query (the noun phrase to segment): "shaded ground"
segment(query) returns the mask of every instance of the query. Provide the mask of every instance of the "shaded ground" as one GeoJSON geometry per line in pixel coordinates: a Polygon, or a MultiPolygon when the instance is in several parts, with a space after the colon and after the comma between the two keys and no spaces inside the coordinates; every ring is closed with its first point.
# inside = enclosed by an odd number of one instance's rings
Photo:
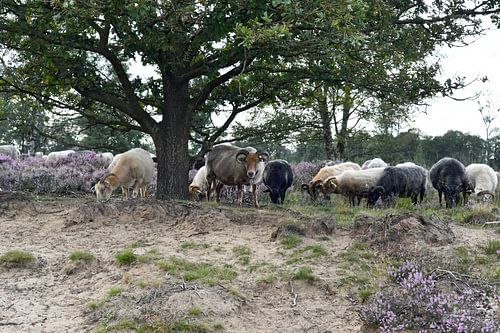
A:
{"type": "MultiPolygon", "coordinates": [[[[154,327],[160,322],[179,322],[200,324],[199,331],[247,332],[358,332],[363,330],[357,313],[358,305],[347,288],[342,287],[342,271],[338,268],[344,261],[339,255],[356,242],[363,229],[335,230],[333,219],[308,217],[285,209],[267,210],[214,208],[188,203],[162,203],[151,200],[113,201],[106,203],[96,203],[93,198],[55,198],[44,201],[34,201],[22,195],[10,196],[3,194],[0,203],[0,255],[12,249],[20,249],[31,252],[37,260],[26,267],[11,268],[0,265],[0,332],[91,332],[118,323],[130,331],[138,320],[154,327]],[[208,282],[201,279],[189,279],[180,271],[174,271],[173,262],[181,259],[191,263],[203,263],[236,272],[235,277],[218,279],[208,282]],[[67,257],[76,250],[84,250],[94,255],[96,259],[82,266],[72,265],[67,257]],[[118,265],[114,255],[127,248],[144,259],[131,265],[118,265]],[[301,244],[287,250],[281,241],[291,234],[300,234],[301,244]],[[297,272],[306,265],[313,273],[312,279],[296,277],[297,272]],[[307,254],[315,247],[326,250],[320,255],[307,254]],[[236,249],[248,249],[248,253],[241,255],[236,249]],[[110,288],[118,287],[119,291],[111,295],[110,288]]],[[[429,242],[427,246],[449,246],[450,242],[475,246],[494,236],[493,230],[471,230],[448,223],[449,242],[429,242]]],[[[398,242],[415,242],[429,230],[423,227],[409,237],[395,238],[398,242]]],[[[407,229],[418,225],[418,217],[410,217],[413,221],[401,226],[407,229]]],[[[366,221],[365,226],[373,225],[373,221],[366,221]]]]}

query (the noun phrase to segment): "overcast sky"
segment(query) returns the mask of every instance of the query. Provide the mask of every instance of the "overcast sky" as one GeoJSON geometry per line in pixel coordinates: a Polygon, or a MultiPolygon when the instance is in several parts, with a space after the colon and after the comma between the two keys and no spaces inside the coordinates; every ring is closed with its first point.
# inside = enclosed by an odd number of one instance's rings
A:
{"type": "MultiPolygon", "coordinates": [[[[475,42],[465,47],[446,48],[441,50],[442,54],[446,56],[442,63],[444,79],[455,75],[464,76],[471,80],[477,77],[487,76],[489,80],[485,83],[476,83],[465,89],[456,93],[455,97],[473,96],[476,92],[482,92],[482,96],[478,100],[484,104],[488,99],[491,103],[491,108],[495,110],[500,108],[500,30],[491,30],[475,42]]],[[[478,101],[455,101],[449,98],[436,98],[428,101],[427,114],[420,113],[416,118],[412,126],[421,129],[424,134],[435,136],[443,134],[450,129],[478,135],[485,138],[485,127],[478,109],[478,101]]],[[[500,112],[493,126],[500,127],[500,112]]]]}

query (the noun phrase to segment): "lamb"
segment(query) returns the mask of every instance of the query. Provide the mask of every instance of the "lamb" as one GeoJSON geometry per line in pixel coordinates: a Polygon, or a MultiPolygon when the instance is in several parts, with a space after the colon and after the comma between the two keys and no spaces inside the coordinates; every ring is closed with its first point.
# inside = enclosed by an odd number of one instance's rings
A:
{"type": "Polygon", "coordinates": [[[361,169],[379,168],[383,168],[388,166],[388,164],[381,159],[379,158],[373,158],[375,159],[365,161],[361,167],[361,169]]]}
{"type": "Polygon", "coordinates": [[[489,166],[485,164],[469,164],[465,169],[466,175],[469,181],[469,188],[478,198],[482,197],[483,201],[487,200],[488,196],[495,197],[498,181],[497,175],[493,169],[489,166]]]}
{"type": "Polygon", "coordinates": [[[75,151],[73,150],[64,150],[62,151],[50,152],[47,156],[47,160],[49,161],[53,161],[58,160],[58,159],[67,157],[71,154],[75,154],[75,151]]]}
{"type": "Polygon", "coordinates": [[[269,162],[265,167],[263,175],[263,181],[266,186],[265,192],[269,192],[270,197],[273,204],[284,204],[284,201],[287,189],[292,185],[293,179],[293,174],[292,169],[289,163],[285,160],[278,159],[269,162]]]}
{"type": "Polygon", "coordinates": [[[376,183],[383,174],[384,168],[369,168],[371,169],[359,170],[347,170],[336,176],[327,178],[324,182],[324,186],[330,188],[333,193],[341,194],[348,197],[351,205],[356,206],[355,198],[357,198],[357,204],[359,205],[362,197],[366,197],[370,188],[376,184],[376,183]]]}
{"type": "Polygon", "coordinates": [[[412,163],[393,167],[386,167],[381,176],[374,186],[369,189],[367,197],[367,205],[372,208],[380,196],[384,203],[388,204],[391,200],[397,196],[402,197],[411,197],[412,202],[415,206],[418,201],[418,197],[420,197],[419,203],[421,203],[426,192],[427,176],[427,170],[412,163]]]}
{"type": "Polygon", "coordinates": [[[17,161],[19,161],[20,155],[21,155],[19,150],[16,146],[12,145],[1,145],[0,148],[0,154],[8,156],[14,160],[17,161]]]}
{"type": "Polygon", "coordinates": [[[133,198],[139,195],[143,197],[147,197],[147,187],[152,179],[154,171],[154,163],[148,152],[140,148],[134,148],[122,154],[109,174],[102,178],[95,186],[97,196],[97,200],[109,200],[114,189],[121,187],[125,199],[128,199],[128,189],[133,186],[133,198]]]}
{"type": "Polygon", "coordinates": [[[321,191],[324,195],[325,199],[329,199],[329,195],[331,192],[324,187],[324,183],[325,179],[338,175],[347,170],[360,170],[361,168],[357,163],[349,162],[345,162],[330,166],[326,166],[320,169],[319,171],[308,184],[302,184],[301,188],[309,193],[312,201],[316,200],[321,191]]]}
{"type": "Polygon", "coordinates": [[[445,157],[434,164],[429,171],[429,177],[434,188],[438,191],[439,203],[441,206],[442,196],[443,192],[447,208],[452,208],[456,206],[460,198],[460,193],[463,193],[464,204],[465,204],[467,192],[469,187],[469,182],[466,175],[465,166],[459,161],[453,158],[445,157]]]}

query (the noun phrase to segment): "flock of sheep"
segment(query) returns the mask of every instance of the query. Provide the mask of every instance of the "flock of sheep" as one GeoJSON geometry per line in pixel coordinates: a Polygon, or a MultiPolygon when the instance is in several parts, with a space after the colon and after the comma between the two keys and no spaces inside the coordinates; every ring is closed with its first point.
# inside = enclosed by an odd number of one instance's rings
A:
{"type": "MultiPolygon", "coordinates": [[[[347,197],[352,206],[360,205],[362,198],[366,198],[368,207],[372,207],[380,200],[385,205],[393,205],[396,197],[409,197],[414,204],[421,203],[428,190],[429,181],[437,191],[440,206],[443,194],[447,208],[455,207],[459,203],[461,194],[465,205],[468,195],[472,194],[485,201],[494,198],[498,183],[498,174],[486,164],[472,164],[466,167],[457,159],[445,157],[433,165],[429,171],[411,162],[402,163],[395,166],[389,166],[382,160],[377,158],[367,161],[361,166],[351,161],[323,167],[307,184],[302,184],[301,188],[308,193],[313,201],[322,193],[327,200],[332,192],[347,197]]],[[[209,201],[213,190],[216,194],[216,201],[220,202],[221,191],[224,185],[238,186],[238,205],[242,206],[243,186],[251,187],[253,206],[258,208],[257,187],[262,181],[274,204],[284,204],[286,191],[292,184],[294,176],[290,164],[283,160],[269,161],[269,154],[251,147],[242,148],[229,144],[221,144],[213,147],[207,154],[205,166],[200,168],[189,186],[189,193],[205,196],[209,201]]],[[[96,183],[95,190],[98,200],[108,200],[115,189],[121,188],[124,197],[128,199],[130,187],[134,196],[148,197],[147,189],[152,180],[154,172],[154,155],[140,148],[136,148],[115,156],[110,153],[102,153],[102,157],[109,160],[108,174],[96,183]]],[[[0,153],[18,159],[20,154],[15,145],[0,146],[0,153]]],[[[43,157],[49,160],[68,156],[76,151],[70,150],[53,152],[43,157]]]]}
{"type": "MultiPolygon", "coordinates": [[[[367,207],[373,207],[380,199],[385,206],[393,205],[396,197],[409,197],[414,204],[421,203],[428,190],[429,180],[438,193],[440,206],[444,195],[446,207],[451,208],[459,204],[461,194],[465,205],[468,195],[472,194],[485,201],[493,199],[498,183],[497,173],[486,164],[472,164],[466,167],[457,159],[445,157],[433,165],[429,171],[411,162],[402,163],[395,166],[389,166],[379,158],[367,161],[362,166],[352,162],[345,162],[321,168],[308,184],[302,184],[302,190],[307,191],[313,201],[322,193],[327,200],[332,192],[347,197],[352,206],[359,205],[363,198],[367,198],[367,207]]],[[[199,169],[189,188],[190,193],[204,194],[210,200],[211,190],[215,189],[217,202],[220,202],[220,192],[224,185],[238,185],[238,206],[242,204],[243,185],[250,185],[252,189],[252,199],[254,207],[258,207],[256,187],[260,180],[264,183],[273,203],[283,203],[287,189],[292,185],[293,174],[289,163],[283,160],[268,161],[268,154],[251,147],[241,148],[227,144],[215,146],[208,154],[205,166],[199,169]]]]}

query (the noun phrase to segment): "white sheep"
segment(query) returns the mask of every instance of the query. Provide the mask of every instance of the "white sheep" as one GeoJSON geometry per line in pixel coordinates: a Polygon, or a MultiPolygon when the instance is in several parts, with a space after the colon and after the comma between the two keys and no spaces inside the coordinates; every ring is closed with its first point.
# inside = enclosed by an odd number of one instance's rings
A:
{"type": "Polygon", "coordinates": [[[308,192],[312,200],[316,200],[318,196],[319,192],[321,192],[327,197],[330,192],[327,188],[323,186],[325,179],[338,175],[347,170],[360,170],[361,168],[357,163],[349,162],[345,162],[330,166],[326,166],[320,169],[318,173],[313,177],[309,184],[302,184],[301,187],[304,190],[308,192]]]}
{"type": "Polygon", "coordinates": [[[189,186],[189,193],[192,195],[199,194],[203,194],[207,191],[208,187],[208,183],[206,177],[207,173],[206,166],[202,166],[197,172],[193,180],[189,186]]]}
{"type": "Polygon", "coordinates": [[[381,159],[379,158],[373,158],[375,159],[365,161],[361,167],[361,169],[379,168],[383,168],[388,166],[388,164],[381,159]]]}
{"type": "Polygon", "coordinates": [[[120,158],[125,153],[119,153],[121,154],[116,154],[113,158],[111,162],[108,167],[108,171],[111,171],[114,167],[120,158]]]}
{"type": "Polygon", "coordinates": [[[128,199],[128,189],[133,186],[133,197],[140,196],[147,197],[147,187],[152,179],[154,171],[154,163],[148,152],[140,148],[134,148],[122,154],[109,174],[102,178],[95,186],[98,201],[99,200],[108,200],[115,189],[121,187],[124,198],[128,199]]]}
{"type": "Polygon", "coordinates": [[[469,188],[478,198],[482,197],[484,201],[487,200],[487,195],[489,195],[494,199],[498,183],[498,179],[497,175],[493,169],[489,166],[485,164],[470,164],[465,168],[465,172],[469,182],[469,188]]]}
{"type": "Polygon", "coordinates": [[[404,163],[400,163],[394,166],[398,167],[416,167],[417,165],[415,163],[411,162],[402,162],[404,163]]]}
{"type": "Polygon", "coordinates": [[[383,173],[385,168],[369,168],[371,169],[359,170],[347,170],[336,176],[327,178],[324,182],[324,187],[328,188],[331,192],[343,195],[348,197],[351,205],[356,206],[355,199],[358,198],[358,206],[362,197],[366,197],[369,189],[376,183],[383,173]]]}
{"type": "Polygon", "coordinates": [[[43,152],[35,152],[35,155],[33,155],[37,158],[43,158],[44,155],[43,152]]]}
{"type": "Polygon", "coordinates": [[[19,160],[20,156],[21,155],[19,150],[16,146],[12,145],[1,145],[0,148],[0,154],[8,156],[14,160],[17,161],[19,160]]]}
{"type": "Polygon", "coordinates": [[[113,154],[110,152],[103,152],[105,153],[101,153],[100,155],[107,166],[109,166],[112,162],[114,158],[113,154]]]}
{"type": "Polygon", "coordinates": [[[58,159],[67,157],[71,154],[73,154],[76,152],[73,150],[64,150],[62,151],[50,152],[47,156],[47,160],[49,161],[53,161],[58,160],[58,159]]]}

